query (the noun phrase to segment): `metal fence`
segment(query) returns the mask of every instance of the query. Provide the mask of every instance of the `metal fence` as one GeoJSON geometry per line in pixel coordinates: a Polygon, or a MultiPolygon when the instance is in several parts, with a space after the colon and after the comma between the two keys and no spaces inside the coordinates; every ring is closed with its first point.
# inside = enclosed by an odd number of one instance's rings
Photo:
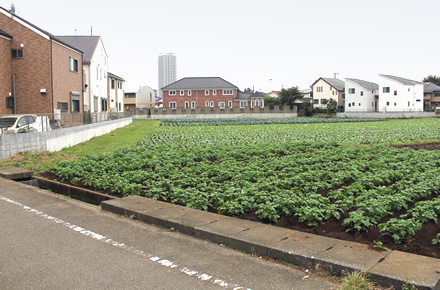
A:
{"type": "Polygon", "coordinates": [[[72,127],[118,119],[130,117],[133,115],[129,112],[110,112],[90,113],[65,113],[43,114],[30,114],[8,115],[0,115],[0,134],[9,134],[33,132],[40,132],[72,127]]]}

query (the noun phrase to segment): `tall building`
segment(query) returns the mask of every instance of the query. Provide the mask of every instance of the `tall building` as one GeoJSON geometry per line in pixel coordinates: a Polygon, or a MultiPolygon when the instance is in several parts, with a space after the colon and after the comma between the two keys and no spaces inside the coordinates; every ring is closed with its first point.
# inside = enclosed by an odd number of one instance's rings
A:
{"type": "Polygon", "coordinates": [[[162,88],[176,81],[176,56],[172,53],[168,53],[164,54],[160,54],[158,60],[159,85],[159,90],[161,99],[163,97],[162,88]]]}

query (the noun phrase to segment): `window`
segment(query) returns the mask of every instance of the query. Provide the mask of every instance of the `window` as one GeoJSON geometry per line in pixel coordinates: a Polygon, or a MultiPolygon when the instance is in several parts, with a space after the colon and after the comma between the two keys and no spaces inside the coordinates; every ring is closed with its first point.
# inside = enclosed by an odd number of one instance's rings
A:
{"type": "Polygon", "coordinates": [[[397,90],[395,90],[394,93],[395,96],[397,96],[397,90]]]}
{"type": "Polygon", "coordinates": [[[410,88],[408,88],[408,92],[410,92],[410,88]]]}
{"type": "Polygon", "coordinates": [[[351,107],[351,103],[348,103],[348,107],[351,107]]]}
{"type": "Polygon", "coordinates": [[[6,97],[6,107],[9,108],[14,108],[14,97],[6,97]]]}
{"type": "Polygon", "coordinates": [[[245,108],[247,104],[247,102],[245,101],[240,101],[240,108],[245,108]]]}
{"type": "Polygon", "coordinates": [[[66,102],[58,102],[57,105],[58,109],[62,110],[60,111],[63,112],[67,112],[68,110],[68,103],[66,102]]]}
{"type": "Polygon", "coordinates": [[[355,102],[352,102],[352,106],[354,107],[355,106],[355,102]]]}
{"type": "Polygon", "coordinates": [[[190,90],[188,90],[188,96],[191,96],[192,95],[192,91],[190,90]]]}
{"type": "Polygon", "coordinates": [[[361,103],[359,103],[359,106],[361,106],[361,103]]]}
{"type": "Polygon", "coordinates": [[[22,58],[24,57],[24,53],[23,49],[12,49],[11,52],[11,57],[14,58],[22,58]]]}
{"type": "Polygon", "coordinates": [[[327,104],[327,99],[321,99],[321,104],[327,104]]]}
{"type": "Polygon", "coordinates": [[[188,109],[189,107],[189,103],[187,100],[185,103],[185,109],[188,109]]]}
{"type": "Polygon", "coordinates": [[[225,102],[220,102],[218,103],[220,108],[223,109],[225,108],[225,102]]]}
{"type": "Polygon", "coordinates": [[[214,107],[214,102],[212,100],[210,103],[210,107],[214,107]]]}
{"type": "Polygon", "coordinates": [[[205,96],[208,96],[209,94],[209,90],[205,90],[205,96]]]}
{"type": "Polygon", "coordinates": [[[192,109],[196,109],[196,104],[193,100],[191,103],[191,107],[192,109]]]}
{"type": "Polygon", "coordinates": [[[78,100],[76,99],[72,99],[71,101],[72,105],[71,103],[72,112],[80,112],[80,102],[78,98],[78,100]]]}
{"type": "Polygon", "coordinates": [[[314,99],[313,102],[315,104],[319,104],[319,99],[314,99]]]}
{"type": "Polygon", "coordinates": [[[397,106],[396,102],[394,102],[394,106],[397,106]]]}
{"type": "Polygon", "coordinates": [[[209,108],[209,101],[206,101],[205,104],[205,108],[209,108]]]}
{"type": "Polygon", "coordinates": [[[172,109],[176,109],[176,102],[170,102],[169,105],[170,108],[172,109]]]}
{"type": "Polygon", "coordinates": [[[421,100],[420,99],[416,99],[416,102],[421,102],[421,100]]]}
{"type": "Polygon", "coordinates": [[[69,57],[69,70],[72,72],[78,72],[78,60],[75,59],[71,57],[69,57]]]}
{"type": "Polygon", "coordinates": [[[387,102],[386,105],[389,106],[390,104],[390,102],[387,102]]]}
{"type": "Polygon", "coordinates": [[[435,97],[439,97],[440,96],[440,92],[438,92],[434,93],[434,95],[435,97]]]}
{"type": "Polygon", "coordinates": [[[228,107],[231,108],[232,108],[232,101],[228,101],[228,107]]]}
{"type": "Polygon", "coordinates": [[[361,91],[360,94],[360,96],[363,96],[363,91],[361,91]]]}
{"type": "Polygon", "coordinates": [[[323,92],[323,87],[321,86],[319,87],[317,87],[317,92],[323,92]]]}
{"type": "Polygon", "coordinates": [[[176,95],[176,91],[174,90],[170,90],[169,93],[170,96],[175,96],[176,95]]]}
{"type": "Polygon", "coordinates": [[[180,96],[184,96],[184,90],[180,90],[180,96]]]}
{"type": "Polygon", "coordinates": [[[355,88],[349,88],[349,94],[355,94],[355,88]]]}
{"type": "Polygon", "coordinates": [[[408,101],[408,107],[410,107],[410,101],[408,101]]]}
{"type": "Polygon", "coordinates": [[[383,93],[389,93],[390,91],[390,87],[383,87],[383,93]]]}
{"type": "MultiPolygon", "coordinates": [[[[111,83],[111,89],[114,89],[115,87],[115,82],[112,78],[111,83]]],[[[118,86],[119,88],[119,84],[118,82],[118,86]]]]}
{"type": "Polygon", "coordinates": [[[233,95],[233,90],[231,89],[227,89],[223,90],[223,95],[233,95]]]}
{"type": "MultiPolygon", "coordinates": [[[[79,92],[75,92],[71,91],[70,96],[71,94],[71,112],[80,112],[80,101],[81,93],[79,92]]],[[[66,108],[67,110],[67,107],[66,108]]]]}
{"type": "Polygon", "coordinates": [[[258,107],[259,105],[259,100],[255,100],[255,106],[258,107]]]}
{"type": "Polygon", "coordinates": [[[213,91],[213,95],[217,95],[217,90],[214,89],[213,91]]]}

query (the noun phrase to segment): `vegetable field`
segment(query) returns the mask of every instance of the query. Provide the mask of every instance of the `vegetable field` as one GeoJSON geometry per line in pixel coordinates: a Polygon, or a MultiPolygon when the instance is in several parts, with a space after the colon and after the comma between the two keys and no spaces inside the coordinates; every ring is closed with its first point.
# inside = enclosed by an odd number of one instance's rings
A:
{"type": "MultiPolygon", "coordinates": [[[[202,210],[208,210],[231,216],[241,216],[253,213],[263,221],[275,223],[286,217],[296,217],[299,223],[312,227],[316,227],[330,220],[337,221],[344,230],[356,236],[377,228],[380,235],[393,240],[395,244],[402,244],[413,238],[426,224],[436,224],[440,215],[440,150],[415,150],[408,148],[395,148],[381,144],[440,139],[440,119],[416,119],[373,122],[273,125],[195,126],[162,126],[136,146],[119,150],[109,154],[87,157],[59,163],[55,170],[57,176],[72,183],[125,195],[140,195],[202,210]]],[[[439,243],[440,226],[438,231],[430,237],[433,243],[439,243]]]]}

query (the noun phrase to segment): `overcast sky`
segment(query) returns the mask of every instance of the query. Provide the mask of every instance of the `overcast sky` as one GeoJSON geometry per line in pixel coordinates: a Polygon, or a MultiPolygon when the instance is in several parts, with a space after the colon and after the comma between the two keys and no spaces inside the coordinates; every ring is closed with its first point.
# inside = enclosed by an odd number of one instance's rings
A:
{"type": "Polygon", "coordinates": [[[268,1],[256,0],[161,0],[151,1],[77,0],[73,2],[40,0],[0,0],[0,5],[7,10],[14,2],[18,16],[55,35],[90,35],[93,26],[93,35],[101,35],[109,57],[109,71],[126,79],[126,91],[135,91],[141,86],[158,87],[158,54],[163,53],[175,53],[177,60],[177,78],[220,76],[243,90],[248,87],[266,92],[294,86],[305,90],[320,77],[333,77],[336,72],[338,78],[356,78],[375,82],[378,74],[389,74],[420,81],[429,74],[440,75],[440,40],[438,36],[440,0],[370,0],[366,1],[350,0],[272,0],[268,1]]]}

